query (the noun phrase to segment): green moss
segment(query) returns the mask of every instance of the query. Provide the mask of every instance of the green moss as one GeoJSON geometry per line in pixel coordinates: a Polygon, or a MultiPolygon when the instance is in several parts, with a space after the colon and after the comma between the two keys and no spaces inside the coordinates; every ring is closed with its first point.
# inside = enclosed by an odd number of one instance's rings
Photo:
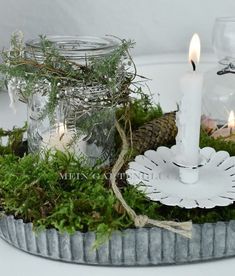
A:
{"type": "MultiPolygon", "coordinates": [[[[96,167],[91,168],[85,165],[83,161],[68,153],[56,152],[57,153],[47,152],[43,159],[37,154],[30,154],[19,157],[12,152],[10,144],[7,144],[8,151],[3,151],[0,156],[0,208],[2,213],[11,214],[18,218],[22,218],[26,221],[33,221],[36,230],[53,227],[62,232],[67,232],[72,233],[77,230],[85,232],[89,230],[96,231],[98,239],[97,244],[101,243],[115,230],[121,230],[130,227],[134,227],[133,223],[123,208],[117,200],[110,187],[105,171],[96,167]]],[[[191,220],[196,223],[223,221],[227,221],[235,218],[235,205],[231,205],[226,207],[218,207],[207,210],[197,208],[190,210],[184,209],[177,207],[171,207],[147,200],[146,196],[133,187],[124,183],[121,189],[123,195],[128,204],[139,214],[147,215],[153,219],[182,221],[191,220]]],[[[217,150],[226,150],[234,156],[235,144],[231,142],[226,142],[222,140],[216,140],[203,133],[201,135],[201,146],[212,146],[217,150]]],[[[16,129],[12,132],[9,132],[13,139],[14,135],[18,135],[21,131],[16,129]]],[[[0,129],[0,136],[8,134],[0,129]]]]}
{"type": "Polygon", "coordinates": [[[226,141],[222,138],[218,138],[216,139],[212,137],[207,135],[205,132],[201,131],[200,147],[202,148],[208,146],[213,147],[216,151],[223,150],[229,152],[229,153],[231,156],[235,156],[235,143],[231,141],[226,141]]]}
{"type": "Polygon", "coordinates": [[[24,151],[25,153],[25,146],[23,140],[23,136],[27,129],[27,124],[26,124],[21,128],[17,128],[15,127],[11,130],[5,130],[1,128],[0,129],[0,155],[6,154],[13,153],[16,155],[20,155],[21,156],[24,151]],[[3,139],[5,138],[6,139],[5,143],[3,143],[3,139]]]}
{"type": "MultiPolygon", "coordinates": [[[[22,218],[26,221],[32,221],[36,229],[48,228],[53,227],[57,229],[61,232],[67,232],[72,233],[77,230],[85,232],[89,230],[96,231],[100,241],[114,230],[134,226],[129,217],[121,207],[112,191],[108,186],[104,173],[99,169],[82,165],[81,161],[70,154],[59,152],[54,153],[47,153],[43,160],[39,155],[33,154],[25,155],[22,159],[11,154],[0,156],[0,203],[2,211],[7,214],[12,214],[18,218],[22,218]]],[[[158,204],[155,203],[148,206],[146,199],[142,193],[129,186],[124,188],[123,193],[129,204],[134,207],[137,206],[137,211],[151,216],[157,213],[158,204]]]]}
{"type": "MultiPolygon", "coordinates": [[[[134,130],[141,126],[145,123],[151,121],[152,119],[161,117],[163,114],[162,110],[160,106],[161,105],[156,105],[152,104],[150,100],[146,95],[142,94],[142,95],[141,99],[137,100],[136,99],[131,102],[130,103],[130,107],[127,109],[129,113],[128,115],[130,119],[132,130],[134,130]]],[[[121,123],[125,124],[126,115],[125,117],[124,111],[126,107],[122,107],[122,108],[117,109],[116,116],[117,114],[117,118],[122,118],[121,123]],[[124,114],[124,119],[123,117],[124,114]]]]}

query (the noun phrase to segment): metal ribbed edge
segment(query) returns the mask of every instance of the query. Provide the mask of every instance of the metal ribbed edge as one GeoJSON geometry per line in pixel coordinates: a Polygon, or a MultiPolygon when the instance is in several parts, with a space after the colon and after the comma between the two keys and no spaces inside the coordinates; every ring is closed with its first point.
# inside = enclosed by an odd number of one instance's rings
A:
{"type": "Polygon", "coordinates": [[[29,253],[50,259],[81,264],[116,266],[144,266],[170,264],[188,263],[235,256],[235,221],[199,224],[193,224],[193,238],[189,240],[181,236],[160,228],[151,228],[129,229],[122,231],[117,231],[113,233],[110,240],[97,249],[93,248],[95,237],[95,233],[91,232],[84,233],[78,232],[72,235],[66,234],[61,234],[53,228],[36,234],[33,232],[32,223],[25,223],[21,220],[17,220],[12,216],[4,216],[0,221],[0,237],[17,248],[29,253]]]}

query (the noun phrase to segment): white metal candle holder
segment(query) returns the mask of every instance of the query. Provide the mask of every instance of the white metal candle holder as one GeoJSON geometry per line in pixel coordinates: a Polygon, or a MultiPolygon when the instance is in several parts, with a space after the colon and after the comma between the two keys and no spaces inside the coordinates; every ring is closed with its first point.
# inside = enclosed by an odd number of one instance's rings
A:
{"type": "Polygon", "coordinates": [[[198,207],[208,209],[217,206],[226,206],[232,204],[235,200],[235,157],[230,157],[227,151],[220,151],[216,152],[213,148],[207,147],[200,149],[200,164],[196,167],[184,167],[175,162],[176,150],[176,145],[171,148],[161,147],[156,150],[148,150],[142,155],[137,156],[134,162],[129,162],[129,169],[126,171],[128,183],[135,186],[140,190],[146,193],[146,196],[153,201],[159,201],[166,205],[183,207],[189,209],[198,207]],[[184,184],[179,175],[183,172],[185,178],[193,176],[192,171],[196,171],[199,176],[198,182],[191,184],[184,184]]]}

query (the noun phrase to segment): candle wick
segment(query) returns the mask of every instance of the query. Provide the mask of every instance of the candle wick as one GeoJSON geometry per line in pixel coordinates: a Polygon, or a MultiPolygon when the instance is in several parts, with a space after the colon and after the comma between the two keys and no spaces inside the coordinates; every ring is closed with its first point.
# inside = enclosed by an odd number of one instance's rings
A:
{"type": "Polygon", "coordinates": [[[193,66],[193,71],[196,71],[196,65],[194,61],[192,60],[191,59],[192,68],[193,66]]]}
{"type": "Polygon", "coordinates": [[[60,142],[62,140],[65,134],[66,133],[62,133],[62,134],[59,138],[60,142]]]}

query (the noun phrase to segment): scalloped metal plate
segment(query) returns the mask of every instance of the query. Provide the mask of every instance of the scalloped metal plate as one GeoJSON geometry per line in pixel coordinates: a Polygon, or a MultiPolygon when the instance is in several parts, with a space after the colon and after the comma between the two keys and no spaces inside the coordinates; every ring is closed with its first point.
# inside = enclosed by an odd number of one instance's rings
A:
{"type": "Polygon", "coordinates": [[[216,206],[226,206],[232,204],[235,200],[235,157],[230,157],[228,153],[224,151],[220,151],[216,152],[213,148],[207,147],[200,150],[200,154],[205,158],[206,164],[202,167],[198,168],[199,172],[199,181],[194,184],[185,184],[180,181],[178,168],[173,163],[175,152],[175,145],[171,148],[163,147],[159,147],[157,151],[151,150],[146,151],[143,155],[136,156],[135,161],[129,163],[129,169],[126,171],[128,183],[134,186],[145,193],[148,198],[154,201],[158,201],[166,205],[173,206],[177,206],[190,209],[191,208],[213,208],[216,206]]]}

